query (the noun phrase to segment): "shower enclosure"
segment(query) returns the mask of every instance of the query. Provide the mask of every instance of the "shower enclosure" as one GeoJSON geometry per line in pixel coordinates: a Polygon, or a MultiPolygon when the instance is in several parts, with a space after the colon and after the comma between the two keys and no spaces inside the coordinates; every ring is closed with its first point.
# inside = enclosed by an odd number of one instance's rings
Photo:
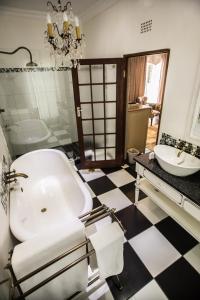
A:
{"type": "Polygon", "coordinates": [[[74,103],[73,88],[71,74],[71,70],[65,68],[61,68],[57,70],[53,68],[2,68],[0,71],[0,122],[2,127],[11,153],[13,158],[33,150],[45,148],[52,148],[60,146],[64,146],[78,141],[74,103]]]}

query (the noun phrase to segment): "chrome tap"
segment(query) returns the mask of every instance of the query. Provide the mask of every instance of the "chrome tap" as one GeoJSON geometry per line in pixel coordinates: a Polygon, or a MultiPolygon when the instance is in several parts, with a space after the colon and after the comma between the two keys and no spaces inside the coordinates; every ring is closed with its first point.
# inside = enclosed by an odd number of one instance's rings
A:
{"type": "Polygon", "coordinates": [[[7,178],[10,179],[18,177],[28,178],[28,175],[27,175],[23,173],[16,173],[12,175],[8,175],[7,178]]]}
{"type": "Polygon", "coordinates": [[[27,175],[23,173],[16,173],[16,170],[11,171],[6,173],[5,174],[4,180],[6,184],[13,183],[11,182],[15,182],[18,180],[15,178],[19,177],[22,177],[26,179],[27,177],[28,179],[28,175],[27,175]]]}
{"type": "Polygon", "coordinates": [[[182,150],[179,150],[177,154],[178,159],[181,155],[183,151],[184,152],[183,148],[182,150]]]}

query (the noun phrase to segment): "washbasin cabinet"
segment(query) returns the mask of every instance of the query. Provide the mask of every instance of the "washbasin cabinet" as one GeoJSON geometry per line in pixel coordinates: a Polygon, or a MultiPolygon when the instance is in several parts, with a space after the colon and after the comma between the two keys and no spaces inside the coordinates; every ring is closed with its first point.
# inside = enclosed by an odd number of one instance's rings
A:
{"type": "MultiPolygon", "coordinates": [[[[149,198],[178,223],[196,239],[200,242],[200,204],[196,203],[189,198],[183,193],[163,180],[160,175],[165,171],[158,172],[159,176],[155,174],[157,172],[152,171],[147,168],[137,160],[142,160],[139,158],[136,160],[136,167],[137,177],[135,185],[135,204],[136,206],[140,205],[139,196],[139,190],[143,191],[149,198]]],[[[149,162],[150,166],[153,163],[149,162]]],[[[155,166],[157,164],[154,162],[155,166]]],[[[153,170],[157,168],[152,168],[153,170]]]]}

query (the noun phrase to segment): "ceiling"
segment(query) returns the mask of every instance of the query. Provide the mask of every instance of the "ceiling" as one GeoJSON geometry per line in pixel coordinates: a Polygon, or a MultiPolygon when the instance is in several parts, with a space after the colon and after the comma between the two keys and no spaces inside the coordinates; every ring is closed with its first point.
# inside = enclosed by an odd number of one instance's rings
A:
{"type": "MultiPolygon", "coordinates": [[[[0,6],[4,6],[7,8],[29,10],[31,10],[43,12],[47,11],[47,0],[0,0],[0,6]]],[[[118,1],[116,0],[109,0],[105,1],[99,0],[71,0],[74,13],[79,15],[87,13],[87,11],[92,9],[91,8],[99,7],[98,8],[98,14],[100,10],[104,10],[116,2],[118,1]]],[[[57,0],[52,0],[52,4],[57,4],[57,0]]],[[[64,6],[67,1],[68,0],[66,0],[61,0],[64,6]]]]}

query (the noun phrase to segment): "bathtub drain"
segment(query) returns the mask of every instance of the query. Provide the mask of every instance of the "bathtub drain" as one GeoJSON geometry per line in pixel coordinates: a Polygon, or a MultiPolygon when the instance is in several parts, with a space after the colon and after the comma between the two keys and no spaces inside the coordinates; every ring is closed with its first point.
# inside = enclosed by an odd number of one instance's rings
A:
{"type": "Polygon", "coordinates": [[[47,211],[47,208],[42,208],[41,211],[43,213],[47,211]]]}

